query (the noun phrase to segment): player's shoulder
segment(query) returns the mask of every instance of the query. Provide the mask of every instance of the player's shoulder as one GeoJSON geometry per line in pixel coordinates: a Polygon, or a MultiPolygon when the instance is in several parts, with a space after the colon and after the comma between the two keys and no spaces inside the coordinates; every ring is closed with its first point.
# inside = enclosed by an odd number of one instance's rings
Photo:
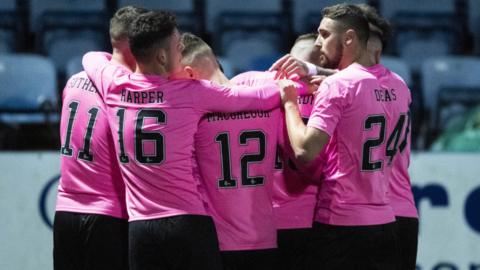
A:
{"type": "Polygon", "coordinates": [[[244,84],[248,83],[252,84],[258,81],[273,80],[275,76],[275,72],[261,71],[249,71],[238,74],[230,80],[235,84],[244,84]]]}
{"type": "Polygon", "coordinates": [[[391,70],[387,68],[386,69],[388,72],[389,77],[390,75],[391,80],[395,81],[402,84],[406,87],[408,88],[407,84],[403,78],[398,74],[391,70]]]}
{"type": "Polygon", "coordinates": [[[180,90],[193,91],[195,90],[214,87],[212,83],[211,82],[206,80],[184,79],[171,79],[164,82],[164,85],[166,89],[170,89],[176,91],[180,90]]]}
{"type": "Polygon", "coordinates": [[[86,72],[85,71],[81,71],[69,77],[65,86],[65,89],[73,88],[77,88],[81,87],[84,84],[93,85],[86,72]]]}
{"type": "Polygon", "coordinates": [[[86,72],[82,70],[83,71],[81,71],[70,76],[69,80],[77,78],[88,78],[88,76],[86,72]]]}

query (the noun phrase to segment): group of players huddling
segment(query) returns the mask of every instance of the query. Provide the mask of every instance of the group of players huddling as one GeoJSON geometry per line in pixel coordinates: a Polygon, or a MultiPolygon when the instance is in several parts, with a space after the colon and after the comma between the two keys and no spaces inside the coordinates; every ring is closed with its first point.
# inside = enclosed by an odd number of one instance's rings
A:
{"type": "Polygon", "coordinates": [[[368,5],[340,4],[324,8],[317,34],[301,35],[289,53],[273,64],[269,71],[242,73],[231,79],[225,76],[211,48],[201,38],[189,33],[178,33],[175,14],[129,6],[119,9],[109,22],[113,53],[89,52],[83,58],[84,71],[72,76],[64,89],[61,123],[61,173],[54,224],[54,269],[63,269],[202,269],[206,270],[229,269],[360,269],[415,269],[418,227],[418,216],[413,200],[408,172],[410,149],[410,92],[402,79],[379,63],[382,49],[389,36],[390,25],[368,5]]]}

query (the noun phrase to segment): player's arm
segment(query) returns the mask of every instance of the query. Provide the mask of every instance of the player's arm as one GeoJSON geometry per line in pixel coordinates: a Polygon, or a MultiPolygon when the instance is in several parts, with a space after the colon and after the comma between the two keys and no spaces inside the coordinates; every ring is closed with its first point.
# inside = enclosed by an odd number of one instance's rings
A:
{"type": "Polygon", "coordinates": [[[205,111],[228,112],[233,112],[251,110],[270,110],[280,106],[280,94],[278,86],[273,81],[267,84],[258,86],[232,85],[234,86],[220,86],[210,82],[200,80],[201,85],[193,99],[197,106],[205,111]]]}
{"type": "Polygon", "coordinates": [[[328,76],[337,72],[331,69],[320,67],[308,62],[296,58],[289,54],[287,54],[281,58],[274,63],[269,69],[269,71],[277,71],[277,74],[275,78],[280,78],[278,77],[284,76],[288,78],[292,78],[293,76],[297,76],[301,78],[308,76],[321,75],[328,76]]]}
{"type": "Polygon", "coordinates": [[[126,79],[128,79],[126,75],[132,72],[127,72],[127,70],[118,65],[111,62],[112,55],[104,52],[88,52],[83,56],[82,63],[84,70],[87,74],[90,79],[103,97],[104,97],[111,87],[112,89],[116,85],[122,84],[126,79]]]}
{"type": "Polygon", "coordinates": [[[313,127],[307,127],[301,118],[297,100],[298,94],[295,88],[282,82],[279,83],[282,93],[282,102],[284,103],[285,113],[285,118],[289,140],[296,159],[303,163],[308,163],[314,160],[328,142],[330,136],[323,131],[313,127]]]}

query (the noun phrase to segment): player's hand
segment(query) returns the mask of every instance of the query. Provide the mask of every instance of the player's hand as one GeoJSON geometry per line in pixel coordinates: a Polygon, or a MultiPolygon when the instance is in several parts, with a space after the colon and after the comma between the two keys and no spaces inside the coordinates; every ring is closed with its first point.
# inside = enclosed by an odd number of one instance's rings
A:
{"type": "Polygon", "coordinates": [[[317,90],[318,88],[323,81],[327,76],[321,75],[315,75],[310,78],[309,83],[315,87],[317,90]]]}
{"type": "Polygon", "coordinates": [[[282,104],[284,105],[288,103],[292,102],[297,105],[298,92],[297,88],[301,87],[299,84],[291,80],[286,79],[282,79],[277,81],[277,84],[280,89],[281,93],[282,104]]]}
{"type": "Polygon", "coordinates": [[[297,76],[302,78],[308,75],[308,69],[306,64],[302,61],[294,57],[289,54],[287,54],[281,58],[274,63],[269,69],[269,71],[277,71],[275,79],[278,79],[284,77],[288,78],[292,78],[292,76],[297,76]]]}
{"type": "Polygon", "coordinates": [[[301,95],[310,94],[314,94],[318,89],[321,82],[324,78],[326,78],[325,76],[315,76],[311,77],[305,77],[301,79],[301,83],[302,82],[304,86],[303,89],[307,91],[302,92],[298,93],[301,95]],[[319,77],[323,77],[323,78],[319,78],[319,77]]]}

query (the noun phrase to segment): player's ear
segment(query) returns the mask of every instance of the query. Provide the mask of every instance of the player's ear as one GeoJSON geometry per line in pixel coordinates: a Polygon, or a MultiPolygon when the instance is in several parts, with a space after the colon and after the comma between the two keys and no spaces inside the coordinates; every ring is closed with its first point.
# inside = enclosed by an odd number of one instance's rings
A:
{"type": "Polygon", "coordinates": [[[349,29],[344,33],[343,38],[343,42],[344,46],[351,46],[352,42],[353,43],[356,36],[356,34],[355,30],[351,29],[349,29]]]}
{"type": "Polygon", "coordinates": [[[187,66],[184,67],[184,71],[188,74],[188,77],[192,79],[195,79],[195,76],[194,71],[192,67],[187,65],[187,66]]]}
{"type": "Polygon", "coordinates": [[[163,48],[159,48],[156,53],[156,59],[157,61],[160,65],[165,66],[167,65],[167,53],[165,49],[163,48]]]}

